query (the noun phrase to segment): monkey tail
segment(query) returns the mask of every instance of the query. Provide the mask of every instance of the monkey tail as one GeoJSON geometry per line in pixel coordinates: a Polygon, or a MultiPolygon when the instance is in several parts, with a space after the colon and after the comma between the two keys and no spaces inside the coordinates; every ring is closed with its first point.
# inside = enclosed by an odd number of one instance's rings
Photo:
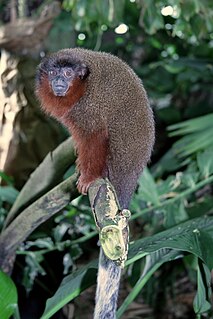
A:
{"type": "Polygon", "coordinates": [[[121,267],[116,265],[113,261],[107,258],[101,247],[100,251],[98,275],[97,279],[96,300],[95,310],[94,315],[94,319],[116,319],[116,313],[118,293],[121,274],[121,267]]]}

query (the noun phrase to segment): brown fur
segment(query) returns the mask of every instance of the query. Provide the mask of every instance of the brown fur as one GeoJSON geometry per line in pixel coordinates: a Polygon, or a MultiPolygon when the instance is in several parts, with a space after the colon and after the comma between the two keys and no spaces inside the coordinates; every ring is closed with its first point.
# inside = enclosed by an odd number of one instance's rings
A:
{"type": "MultiPolygon", "coordinates": [[[[60,60],[62,64],[66,60],[78,66],[83,65],[89,68],[89,76],[83,80],[75,78],[67,95],[63,97],[57,97],[52,94],[50,86],[44,74],[37,83],[37,93],[45,110],[61,121],[70,129],[75,141],[78,154],[77,164],[81,174],[78,185],[80,191],[85,193],[92,181],[101,176],[107,176],[115,188],[122,208],[127,208],[132,194],[136,187],[138,177],[150,158],[154,140],[154,122],[152,112],[149,105],[146,93],[140,80],[130,67],[118,58],[107,53],[95,52],[79,48],[62,50],[50,56],[49,61],[53,64],[60,60]]],[[[38,70],[38,74],[42,73],[42,65],[38,70]]]]}
{"type": "Polygon", "coordinates": [[[78,153],[77,166],[81,173],[80,177],[78,181],[78,189],[82,194],[86,194],[89,185],[96,179],[102,176],[106,176],[106,160],[108,152],[108,140],[107,133],[103,131],[100,131],[89,134],[82,135],[80,130],[74,126],[72,126],[72,134],[75,141],[78,153]]]}

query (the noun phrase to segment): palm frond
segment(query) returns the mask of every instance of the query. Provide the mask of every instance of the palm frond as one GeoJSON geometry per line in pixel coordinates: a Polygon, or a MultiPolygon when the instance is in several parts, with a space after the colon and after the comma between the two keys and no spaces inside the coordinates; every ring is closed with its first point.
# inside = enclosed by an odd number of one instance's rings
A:
{"type": "Polygon", "coordinates": [[[169,126],[168,129],[170,131],[169,136],[184,136],[179,140],[173,145],[175,152],[178,156],[183,157],[189,156],[200,151],[213,147],[213,114],[210,114],[189,120],[173,125],[169,126]]]}

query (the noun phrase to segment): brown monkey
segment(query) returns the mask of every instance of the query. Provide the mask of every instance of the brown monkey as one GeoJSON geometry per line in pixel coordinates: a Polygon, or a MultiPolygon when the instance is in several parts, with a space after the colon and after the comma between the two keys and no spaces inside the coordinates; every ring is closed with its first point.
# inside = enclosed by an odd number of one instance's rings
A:
{"type": "Polygon", "coordinates": [[[44,59],[38,69],[36,91],[44,110],[66,125],[71,132],[75,141],[78,154],[77,164],[80,172],[78,187],[79,191],[85,194],[90,184],[99,177],[108,177],[115,188],[122,208],[127,208],[132,194],[136,187],[138,177],[150,158],[154,140],[154,122],[152,112],[149,105],[146,93],[140,80],[130,67],[118,58],[107,53],[95,52],[88,50],[76,48],[62,50],[44,59]]]}
{"type": "MultiPolygon", "coordinates": [[[[85,195],[89,186],[94,180],[100,177],[108,177],[115,188],[122,209],[127,208],[132,194],[136,187],[138,177],[149,160],[154,142],[154,123],[152,111],[149,105],[146,93],[141,81],[130,67],[118,58],[110,54],[76,48],[62,50],[44,59],[40,65],[37,72],[36,91],[44,110],[66,125],[71,132],[76,145],[78,155],[77,164],[80,174],[78,182],[78,190],[85,195]]],[[[99,268],[99,277],[107,271],[109,278],[108,287],[98,288],[96,302],[100,294],[105,294],[96,307],[95,318],[115,318],[116,301],[120,276],[120,268],[106,258],[102,251],[99,268]]]]}

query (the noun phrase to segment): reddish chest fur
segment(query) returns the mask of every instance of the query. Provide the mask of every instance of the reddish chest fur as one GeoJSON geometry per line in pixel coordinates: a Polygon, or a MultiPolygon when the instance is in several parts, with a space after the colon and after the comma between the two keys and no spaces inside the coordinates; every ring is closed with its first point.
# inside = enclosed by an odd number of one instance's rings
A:
{"type": "Polygon", "coordinates": [[[48,113],[57,118],[61,120],[70,109],[71,108],[75,105],[84,94],[86,89],[86,83],[81,80],[77,78],[73,80],[72,84],[70,87],[66,96],[61,97],[59,96],[55,96],[49,83],[49,81],[47,77],[46,77],[42,79],[42,83],[41,84],[37,90],[37,94],[40,99],[41,100],[43,109],[48,113]]]}
{"type": "Polygon", "coordinates": [[[103,130],[101,131],[94,132],[88,135],[82,133],[78,127],[74,126],[71,129],[72,135],[76,143],[77,151],[78,155],[77,162],[77,166],[81,174],[79,180],[78,189],[84,194],[87,190],[89,185],[96,179],[100,177],[107,177],[107,159],[109,148],[108,149],[109,144],[107,132],[103,130]]]}
{"type": "Polygon", "coordinates": [[[97,178],[107,176],[107,162],[106,164],[109,147],[108,135],[106,130],[100,130],[88,134],[78,127],[78,123],[72,123],[72,122],[67,115],[69,111],[79,100],[84,95],[86,88],[86,83],[78,79],[74,80],[65,97],[56,97],[53,93],[47,77],[42,79],[42,83],[37,90],[37,94],[41,100],[43,109],[48,113],[65,123],[72,135],[76,145],[78,155],[77,166],[80,172],[80,177],[78,183],[79,192],[86,193],[90,184],[97,178]]]}

